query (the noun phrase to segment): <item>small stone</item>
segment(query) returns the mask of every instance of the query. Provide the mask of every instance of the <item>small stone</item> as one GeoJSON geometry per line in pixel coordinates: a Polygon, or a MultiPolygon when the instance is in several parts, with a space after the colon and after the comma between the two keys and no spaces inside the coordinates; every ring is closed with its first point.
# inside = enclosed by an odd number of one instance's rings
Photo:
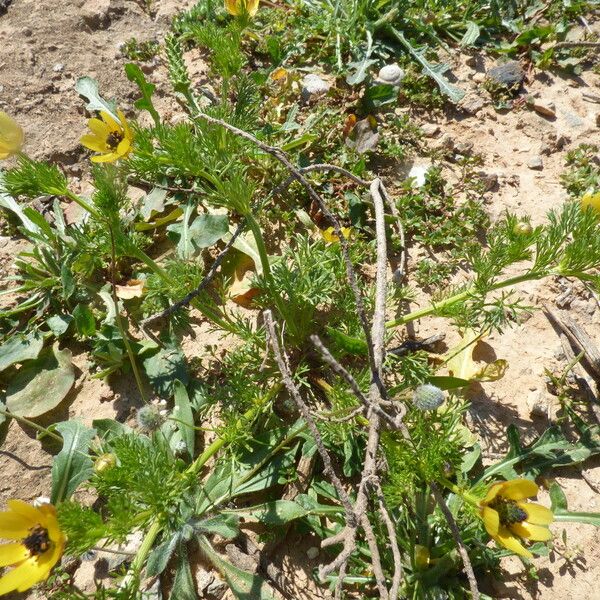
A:
{"type": "Polygon", "coordinates": [[[53,67],[53,71],[56,73],[61,73],[64,69],[64,64],[60,63],[56,63],[53,67]]]}
{"type": "Polygon", "coordinates": [[[228,588],[227,584],[216,574],[213,580],[207,587],[205,591],[206,597],[212,600],[220,600],[224,597],[226,592],[228,588]]]}
{"type": "Polygon", "coordinates": [[[486,77],[484,73],[480,72],[478,72],[474,74],[472,78],[473,82],[478,83],[476,84],[481,84],[485,81],[486,77]]]}
{"type": "Polygon", "coordinates": [[[600,113],[597,113],[596,116],[595,120],[596,122],[596,126],[600,128],[600,113]]]}
{"type": "Polygon", "coordinates": [[[454,138],[448,133],[444,133],[435,146],[440,149],[453,150],[455,146],[454,138]]]}
{"type": "Polygon", "coordinates": [[[109,26],[110,22],[109,12],[110,8],[110,0],[91,0],[83,3],[80,10],[81,17],[86,26],[93,31],[101,29],[105,29],[109,26]]]}
{"type": "Polygon", "coordinates": [[[544,391],[534,391],[528,395],[526,403],[527,403],[527,407],[531,416],[548,416],[548,407],[549,405],[548,400],[544,391]]]}
{"type": "Polygon", "coordinates": [[[378,74],[377,82],[385,84],[392,85],[396,87],[400,86],[401,83],[405,76],[404,70],[395,63],[388,65],[381,68],[378,74]]]}
{"type": "Polygon", "coordinates": [[[487,173],[481,170],[478,174],[484,186],[484,191],[487,192],[494,190],[498,187],[498,182],[499,178],[497,173],[487,173]]]}
{"type": "Polygon", "coordinates": [[[468,156],[472,154],[474,143],[470,141],[462,141],[455,144],[454,149],[457,154],[464,156],[468,156]]]}
{"type": "Polygon", "coordinates": [[[554,102],[546,102],[539,100],[534,100],[530,107],[539,114],[550,119],[556,119],[556,108],[554,102]]]}
{"type": "Polygon", "coordinates": [[[314,97],[323,95],[327,93],[331,87],[329,83],[328,83],[319,76],[315,74],[308,74],[303,79],[301,93],[303,100],[307,101],[314,97]]]}
{"type": "Polygon", "coordinates": [[[422,131],[424,136],[430,138],[434,137],[438,134],[440,130],[440,126],[436,124],[430,123],[426,123],[420,127],[422,131]]]}
{"type": "Polygon", "coordinates": [[[430,166],[418,165],[414,165],[410,170],[408,174],[408,178],[414,178],[414,185],[417,187],[422,187],[426,182],[426,176],[430,166]]]}
{"type": "Polygon", "coordinates": [[[529,169],[534,170],[542,170],[543,168],[543,161],[541,156],[534,156],[528,161],[527,165],[529,169]]]}
{"type": "Polygon", "coordinates": [[[306,552],[307,557],[311,560],[313,560],[317,558],[319,554],[319,548],[315,547],[310,547],[306,552]]]}
{"type": "Polygon", "coordinates": [[[524,72],[519,62],[512,60],[492,67],[487,73],[488,79],[500,86],[507,88],[516,88],[520,86],[525,76],[524,72]]]}
{"type": "Polygon", "coordinates": [[[459,103],[458,107],[466,113],[470,115],[474,115],[478,113],[485,105],[485,100],[481,96],[474,94],[469,94],[459,103]]]}

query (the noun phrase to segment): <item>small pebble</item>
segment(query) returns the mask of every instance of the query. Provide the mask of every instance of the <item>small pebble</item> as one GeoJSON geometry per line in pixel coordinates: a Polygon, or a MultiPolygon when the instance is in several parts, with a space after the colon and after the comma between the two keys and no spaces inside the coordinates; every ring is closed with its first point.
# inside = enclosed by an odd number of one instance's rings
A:
{"type": "Polygon", "coordinates": [[[405,76],[404,70],[395,63],[385,66],[380,69],[377,80],[380,83],[391,85],[398,87],[401,83],[405,76]]]}
{"type": "Polygon", "coordinates": [[[307,557],[311,560],[313,560],[317,558],[320,552],[318,548],[316,547],[310,547],[306,552],[307,557]]]}
{"type": "Polygon", "coordinates": [[[301,92],[302,98],[306,101],[315,96],[319,96],[327,93],[332,86],[316,74],[307,74],[302,81],[302,88],[301,92]]]}
{"type": "Polygon", "coordinates": [[[543,161],[541,157],[542,156],[534,156],[528,161],[527,165],[529,169],[534,170],[542,170],[543,168],[543,161]]]}

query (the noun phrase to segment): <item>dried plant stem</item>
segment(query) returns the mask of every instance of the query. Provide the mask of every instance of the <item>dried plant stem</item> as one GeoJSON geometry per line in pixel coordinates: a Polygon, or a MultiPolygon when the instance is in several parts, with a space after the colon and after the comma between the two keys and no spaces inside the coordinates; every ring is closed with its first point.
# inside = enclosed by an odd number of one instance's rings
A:
{"type": "Polygon", "coordinates": [[[479,600],[480,596],[475,575],[473,569],[468,553],[453,515],[448,507],[440,490],[436,483],[431,483],[431,487],[433,495],[449,526],[452,535],[457,546],[463,562],[464,569],[468,579],[472,600],[479,600]]]}

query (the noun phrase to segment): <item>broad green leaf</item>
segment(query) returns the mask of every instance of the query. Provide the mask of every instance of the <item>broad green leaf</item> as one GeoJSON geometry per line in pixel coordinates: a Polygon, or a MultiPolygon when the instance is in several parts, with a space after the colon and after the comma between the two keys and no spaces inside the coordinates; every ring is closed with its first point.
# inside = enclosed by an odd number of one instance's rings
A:
{"type": "Polygon", "coordinates": [[[99,437],[105,441],[131,433],[132,429],[127,425],[111,419],[98,419],[92,421],[92,425],[96,430],[99,437]]]}
{"type": "Polygon", "coordinates": [[[220,555],[215,552],[207,539],[201,535],[198,540],[201,549],[205,555],[226,580],[229,585],[231,591],[238,600],[278,600],[271,589],[263,579],[258,576],[239,569],[223,559],[220,555]]]}
{"type": "Polygon", "coordinates": [[[469,21],[467,25],[467,29],[460,42],[460,46],[465,47],[473,46],[477,41],[480,35],[480,29],[478,25],[474,21],[469,21]]]}
{"type": "Polygon", "coordinates": [[[58,338],[64,334],[67,330],[70,324],[73,319],[70,315],[57,315],[52,316],[45,321],[54,336],[58,338]]]}
{"type": "Polygon", "coordinates": [[[78,304],[73,311],[73,316],[76,329],[79,335],[86,338],[94,335],[96,331],[96,324],[94,316],[90,308],[86,305],[82,304],[78,304]]]}
{"type": "Polygon", "coordinates": [[[72,420],[56,424],[55,428],[63,438],[63,446],[58,455],[54,458],[52,468],[52,481],[51,502],[55,504],[69,499],[80,484],[88,479],[93,474],[93,463],[88,454],[90,444],[96,434],[95,429],[86,428],[81,422],[72,420]]]}
{"type": "Polygon", "coordinates": [[[599,527],[600,527],[600,513],[588,512],[579,512],[563,510],[554,511],[554,522],[576,522],[593,525],[599,527]]]}
{"type": "Polygon", "coordinates": [[[552,510],[555,512],[559,510],[564,511],[568,511],[568,505],[566,496],[564,492],[559,484],[553,481],[549,489],[549,493],[551,501],[552,510]]]}
{"type": "Polygon", "coordinates": [[[166,568],[176,547],[181,541],[181,536],[179,531],[164,542],[153,549],[148,558],[146,565],[146,575],[149,577],[153,577],[161,574],[166,568]]]}
{"type": "Polygon", "coordinates": [[[435,65],[429,62],[425,56],[426,48],[414,48],[407,40],[402,33],[390,27],[390,30],[396,38],[421,65],[425,74],[433,79],[437,84],[441,92],[450,99],[453,103],[457,103],[465,96],[465,92],[461,89],[453,85],[443,74],[448,70],[447,65],[441,64],[435,65]]]}
{"type": "Polygon", "coordinates": [[[370,58],[373,45],[372,35],[367,29],[366,33],[367,37],[367,47],[363,59],[356,62],[349,63],[348,67],[354,69],[354,73],[349,73],[346,78],[346,83],[351,86],[358,85],[364,81],[368,74],[368,69],[378,61],[370,58]]]}
{"type": "MultiPolygon", "coordinates": [[[[7,194],[0,191],[0,207],[8,210],[14,213],[19,219],[26,230],[30,232],[37,233],[39,229],[25,214],[23,210],[14,198],[7,194]]],[[[0,188],[2,185],[2,176],[0,173],[0,188]]]]}
{"type": "Polygon", "coordinates": [[[131,63],[127,63],[125,66],[125,71],[128,79],[136,84],[142,93],[142,97],[134,102],[134,106],[140,110],[145,110],[149,112],[156,126],[160,126],[160,117],[153,104],[152,97],[156,86],[147,81],[141,69],[137,64],[131,63]]]}
{"type": "Polygon", "coordinates": [[[0,372],[8,368],[13,365],[37,358],[43,346],[43,338],[33,331],[29,335],[17,334],[12,336],[5,343],[0,346],[0,372]]]}
{"type": "Polygon", "coordinates": [[[188,451],[190,458],[194,456],[195,439],[194,418],[187,389],[181,381],[177,380],[174,384],[174,399],[175,405],[173,411],[173,415],[177,420],[175,424],[188,451]]]}
{"type": "Polygon", "coordinates": [[[476,347],[483,335],[472,330],[466,330],[458,346],[449,351],[445,357],[445,362],[451,376],[462,380],[483,382],[486,381],[495,381],[503,377],[508,365],[507,361],[503,359],[498,359],[490,363],[481,362],[474,360],[473,353],[476,347]]]}
{"type": "Polygon", "coordinates": [[[247,522],[257,522],[272,526],[279,526],[307,515],[311,512],[296,502],[289,500],[275,500],[251,507],[226,511],[230,514],[234,514],[243,518],[247,522]]]}
{"type": "Polygon", "coordinates": [[[447,390],[458,389],[469,385],[470,381],[456,377],[446,376],[433,376],[429,378],[428,383],[436,386],[443,390],[447,390]]]}
{"type": "Polygon", "coordinates": [[[240,531],[238,523],[239,523],[239,515],[231,513],[229,514],[221,514],[198,521],[193,524],[195,531],[202,533],[216,534],[228,540],[233,539],[239,535],[240,531]]]}
{"type": "Polygon", "coordinates": [[[66,396],[70,390],[75,380],[74,368],[71,361],[72,353],[67,349],[59,350],[57,341],[52,348],[42,353],[39,358],[26,364],[17,374],[10,383],[6,391],[6,405],[8,410],[18,416],[34,418],[41,415],[55,408],[66,396]]]}
{"type": "Polygon", "coordinates": [[[187,260],[193,256],[194,252],[194,248],[190,236],[190,219],[196,207],[190,201],[185,208],[182,222],[168,226],[168,231],[179,235],[179,239],[177,245],[177,253],[180,258],[187,260]]]}
{"type": "Polygon", "coordinates": [[[193,244],[198,248],[206,248],[211,246],[226,236],[229,230],[228,218],[227,215],[206,214],[200,214],[193,222],[190,227],[190,237],[193,244]]]}
{"type": "Polygon", "coordinates": [[[23,210],[24,215],[33,222],[38,229],[48,238],[52,240],[56,239],[56,233],[49,224],[41,213],[31,207],[27,206],[23,210]]]}
{"type": "Polygon", "coordinates": [[[75,88],[77,92],[88,100],[88,104],[86,105],[86,109],[91,112],[99,111],[103,111],[111,115],[115,121],[120,122],[119,118],[116,111],[116,102],[104,100],[99,94],[97,81],[90,77],[86,76],[78,79],[75,85],[75,88]]]}
{"type": "Polygon", "coordinates": [[[189,381],[189,377],[184,356],[180,348],[171,345],[167,345],[152,356],[145,359],[143,363],[145,370],[150,382],[161,397],[165,398],[173,394],[176,380],[179,380],[183,385],[187,385],[189,381]]]}
{"type": "Polygon", "coordinates": [[[198,596],[196,592],[195,586],[191,571],[185,543],[180,541],[177,548],[177,567],[170,597],[171,600],[197,600],[198,596]]]}
{"type": "Polygon", "coordinates": [[[334,348],[349,354],[359,356],[363,356],[367,354],[368,347],[366,341],[362,339],[350,336],[340,331],[329,326],[326,326],[326,332],[333,342],[334,348]]]}
{"type": "Polygon", "coordinates": [[[142,201],[142,205],[140,209],[140,213],[144,221],[148,221],[155,215],[163,213],[165,209],[165,200],[168,193],[166,189],[155,187],[146,195],[142,201]]]}
{"type": "Polygon", "coordinates": [[[136,231],[146,231],[160,227],[177,219],[183,214],[183,210],[181,207],[177,207],[170,212],[166,215],[158,218],[151,222],[140,222],[136,223],[134,227],[136,231]]]}
{"type": "MultiPolygon", "coordinates": [[[[250,232],[238,236],[233,244],[233,247],[244,254],[250,257],[254,263],[256,272],[260,275],[262,275],[262,266],[259,253],[258,252],[254,238],[250,232]]],[[[228,233],[222,238],[227,242],[231,239],[234,228],[232,226],[228,233]]]]}

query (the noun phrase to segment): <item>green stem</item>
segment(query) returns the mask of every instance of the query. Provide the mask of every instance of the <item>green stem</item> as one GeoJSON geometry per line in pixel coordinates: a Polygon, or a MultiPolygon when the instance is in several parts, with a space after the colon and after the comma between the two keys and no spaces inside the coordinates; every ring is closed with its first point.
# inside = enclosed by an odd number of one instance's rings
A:
{"type": "Polygon", "coordinates": [[[444,477],[438,478],[438,482],[458,496],[465,500],[469,503],[477,507],[480,505],[480,498],[461,488],[444,477]]]}
{"type": "MultiPolygon", "coordinates": [[[[101,220],[102,218],[99,212],[90,204],[82,198],[77,195],[69,190],[66,190],[65,195],[97,219],[101,220]]],[[[60,191],[57,195],[61,195],[60,191]]]]}
{"type": "MultiPolygon", "coordinates": [[[[397,319],[386,323],[386,328],[393,328],[438,312],[449,306],[467,299],[473,294],[473,286],[468,289],[449,297],[439,302],[412,312],[397,319]]],[[[493,291],[527,281],[540,279],[550,274],[546,272],[541,273],[537,272],[529,272],[519,276],[513,277],[497,282],[490,287],[489,291],[493,291]]]]}
{"type": "Polygon", "coordinates": [[[116,248],[114,234],[112,225],[108,225],[111,241],[111,268],[112,290],[112,295],[115,306],[115,314],[117,325],[121,333],[134,376],[142,400],[145,404],[149,403],[144,390],[144,385],[138,367],[137,362],[130,343],[128,333],[125,329],[121,316],[119,308],[119,300],[116,291],[116,248]]]}
{"type": "Polygon", "coordinates": [[[152,547],[162,528],[162,520],[159,515],[154,521],[147,532],[135,557],[131,564],[130,571],[136,575],[139,575],[146,559],[149,554],[152,547]]]}
{"type": "Polygon", "coordinates": [[[63,444],[63,438],[59,435],[35,423],[24,417],[19,416],[9,411],[0,408],[0,414],[14,419],[24,424],[29,426],[59,442],[63,444]]]}

